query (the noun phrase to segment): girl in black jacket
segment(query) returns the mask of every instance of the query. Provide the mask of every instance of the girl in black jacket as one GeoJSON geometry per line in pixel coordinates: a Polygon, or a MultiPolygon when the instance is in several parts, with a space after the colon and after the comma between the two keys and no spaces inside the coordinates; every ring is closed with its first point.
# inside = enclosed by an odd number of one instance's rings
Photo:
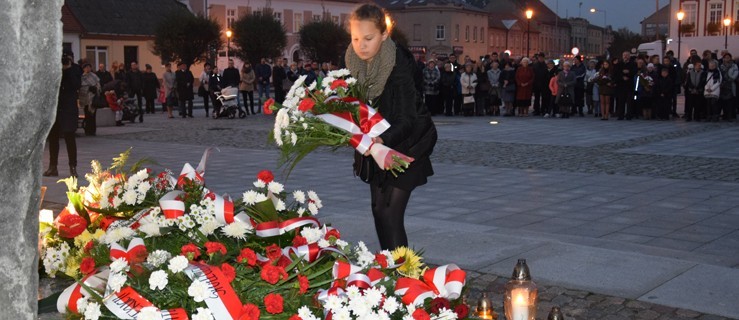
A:
{"type": "MultiPolygon", "coordinates": [[[[405,48],[397,47],[389,37],[389,31],[385,21],[385,12],[376,5],[366,4],[360,6],[353,12],[349,21],[352,41],[346,52],[346,65],[359,82],[370,85],[368,92],[369,101],[391,125],[389,129],[373,140],[416,159],[407,170],[396,177],[380,168],[371,160],[374,171],[370,183],[372,210],[375,221],[375,226],[382,249],[391,249],[408,245],[404,224],[404,214],[410,196],[415,187],[425,184],[433,172],[429,157],[436,142],[437,134],[429,113],[420,97],[423,91],[423,80],[418,78],[417,66],[411,53],[405,48]]],[[[354,158],[362,161],[361,157],[354,158]]]]}

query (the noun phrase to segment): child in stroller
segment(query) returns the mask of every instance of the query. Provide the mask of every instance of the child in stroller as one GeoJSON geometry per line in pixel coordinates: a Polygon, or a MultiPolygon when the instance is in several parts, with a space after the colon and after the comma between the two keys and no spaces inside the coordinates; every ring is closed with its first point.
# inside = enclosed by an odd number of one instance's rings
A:
{"type": "Polygon", "coordinates": [[[114,90],[110,90],[105,92],[106,101],[111,110],[115,113],[116,126],[123,126],[122,119],[123,112],[122,111],[123,98],[118,99],[116,94],[114,90]]]}
{"type": "Polygon", "coordinates": [[[245,111],[238,105],[236,98],[239,93],[238,88],[234,87],[227,87],[214,92],[215,97],[214,104],[214,111],[212,115],[214,119],[228,117],[226,118],[232,119],[236,117],[237,111],[239,118],[244,118],[246,115],[245,111]]]}

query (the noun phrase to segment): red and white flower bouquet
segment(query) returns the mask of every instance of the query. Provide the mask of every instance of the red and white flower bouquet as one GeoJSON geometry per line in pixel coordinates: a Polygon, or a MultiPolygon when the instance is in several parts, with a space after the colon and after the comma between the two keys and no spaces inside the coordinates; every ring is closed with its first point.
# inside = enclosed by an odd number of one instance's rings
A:
{"type": "Polygon", "coordinates": [[[371,107],[364,97],[367,90],[352,77],[346,68],[329,72],[325,78],[316,80],[308,85],[305,84],[306,76],[299,77],[289,91],[283,104],[277,104],[272,98],[264,103],[265,114],[277,111],[272,138],[282,151],[282,160],[292,168],[300,160],[318,147],[325,146],[335,148],[350,145],[362,154],[369,153],[380,168],[389,171],[394,175],[404,172],[415,159],[376,142],[376,138],[389,129],[390,125],[375,108],[371,107]]]}

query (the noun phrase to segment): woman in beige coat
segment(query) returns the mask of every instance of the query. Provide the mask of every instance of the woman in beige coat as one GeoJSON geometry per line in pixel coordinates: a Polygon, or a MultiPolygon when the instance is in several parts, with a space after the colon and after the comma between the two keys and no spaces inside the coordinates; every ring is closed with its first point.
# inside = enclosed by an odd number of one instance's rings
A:
{"type": "Polygon", "coordinates": [[[256,115],[256,111],[254,108],[254,102],[253,95],[255,78],[255,74],[249,62],[245,62],[244,66],[242,68],[240,76],[241,80],[239,85],[239,89],[242,95],[247,115],[252,114],[256,115]]]}

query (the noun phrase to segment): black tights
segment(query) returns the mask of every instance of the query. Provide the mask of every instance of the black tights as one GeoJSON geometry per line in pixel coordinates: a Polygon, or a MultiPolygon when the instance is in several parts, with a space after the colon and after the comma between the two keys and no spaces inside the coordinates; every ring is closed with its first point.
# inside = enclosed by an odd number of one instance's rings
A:
{"type": "Polygon", "coordinates": [[[411,192],[389,186],[382,187],[370,183],[372,207],[376,230],[382,250],[392,250],[401,246],[407,246],[408,242],[404,224],[404,216],[411,192]]]}
{"type": "Polygon", "coordinates": [[[62,133],[57,122],[55,123],[50,130],[48,137],[50,156],[50,168],[56,167],[58,163],[59,145],[60,136],[64,138],[68,156],[70,167],[76,167],[77,163],[77,157],[76,138],[74,132],[62,133]]]}

